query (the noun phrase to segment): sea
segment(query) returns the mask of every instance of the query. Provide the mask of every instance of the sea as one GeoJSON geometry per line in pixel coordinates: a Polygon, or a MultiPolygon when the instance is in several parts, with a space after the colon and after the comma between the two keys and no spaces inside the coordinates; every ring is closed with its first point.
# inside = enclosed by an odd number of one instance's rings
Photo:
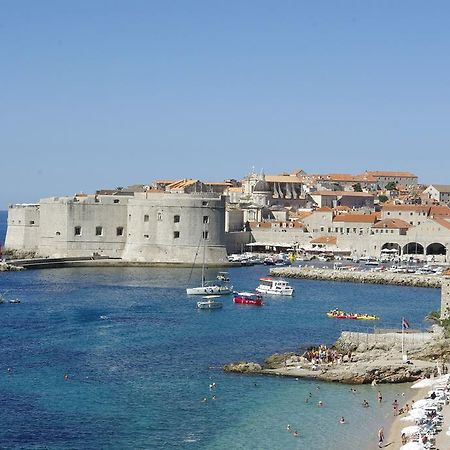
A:
{"type": "MultiPolygon", "coordinates": [[[[200,281],[200,271],[195,269],[189,283],[190,268],[69,268],[0,273],[0,291],[7,298],[20,298],[21,304],[0,304],[0,449],[185,449],[200,450],[257,449],[364,450],[377,447],[377,428],[390,422],[392,400],[398,397],[400,405],[408,385],[357,386],[355,393],[346,385],[280,377],[228,374],[221,369],[225,363],[243,360],[260,361],[276,352],[301,351],[310,345],[332,344],[345,328],[369,333],[375,326],[384,328],[400,327],[401,316],[406,317],[412,328],[426,327],[425,315],[439,306],[440,292],[436,289],[294,280],[295,295],[291,298],[266,297],[263,308],[233,304],[230,296],[223,297],[224,309],[209,311],[195,309],[198,297],[186,296],[185,287],[200,281]],[[379,315],[380,321],[351,323],[327,318],[326,313],[331,307],[379,315]],[[381,406],[375,401],[378,389],[384,394],[381,406]],[[297,438],[287,431],[287,424],[301,434],[297,438]],[[362,408],[363,399],[369,400],[370,408],[362,408]],[[338,423],[341,416],[345,417],[346,424],[338,423]]],[[[254,290],[260,277],[267,274],[267,266],[229,268],[234,288],[241,290],[254,290]]],[[[0,213],[0,232],[5,234],[6,214],[0,213]]],[[[209,277],[214,278],[216,271],[208,270],[209,277]]]]}

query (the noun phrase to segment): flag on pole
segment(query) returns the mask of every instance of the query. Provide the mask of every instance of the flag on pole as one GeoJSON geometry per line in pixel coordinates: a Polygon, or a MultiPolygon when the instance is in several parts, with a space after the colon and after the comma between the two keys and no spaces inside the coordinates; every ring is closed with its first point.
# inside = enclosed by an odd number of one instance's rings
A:
{"type": "Polygon", "coordinates": [[[409,323],[406,319],[402,318],[402,329],[408,329],[410,327],[409,323]]]}

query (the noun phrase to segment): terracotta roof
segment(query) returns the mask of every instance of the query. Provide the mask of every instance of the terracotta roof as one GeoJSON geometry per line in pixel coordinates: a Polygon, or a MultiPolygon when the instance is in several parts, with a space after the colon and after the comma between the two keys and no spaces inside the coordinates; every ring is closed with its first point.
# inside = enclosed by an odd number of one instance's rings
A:
{"type": "Polygon", "coordinates": [[[276,175],[274,176],[270,175],[266,175],[265,177],[265,181],[268,182],[290,183],[301,183],[302,181],[301,179],[294,175],[276,175]]]}
{"type": "Polygon", "coordinates": [[[352,209],[347,206],[341,205],[334,208],[334,210],[338,212],[350,212],[351,210],[352,209]]]}
{"type": "Polygon", "coordinates": [[[321,207],[314,210],[316,212],[332,212],[333,210],[331,208],[327,207],[321,207]]]}
{"type": "Polygon", "coordinates": [[[381,171],[367,171],[366,173],[377,177],[381,176],[388,177],[413,177],[417,178],[418,177],[414,174],[410,172],[401,172],[381,171]]]}
{"type": "Polygon", "coordinates": [[[372,226],[372,228],[383,229],[387,228],[388,229],[408,229],[412,227],[412,225],[405,221],[400,219],[393,219],[389,218],[380,221],[376,223],[372,226]]]}
{"type": "Polygon", "coordinates": [[[344,222],[365,223],[375,223],[377,220],[377,215],[375,214],[340,214],[342,215],[338,215],[333,218],[333,222],[344,222]]]}
{"type": "Polygon", "coordinates": [[[170,189],[178,189],[186,187],[194,184],[198,182],[200,180],[190,179],[180,179],[182,180],[178,180],[166,186],[170,189]]]}
{"type": "Polygon", "coordinates": [[[229,187],[228,190],[230,192],[238,192],[242,193],[243,192],[243,188],[241,187],[229,187]]]}
{"type": "Polygon", "coordinates": [[[336,245],[337,243],[337,237],[335,236],[321,236],[311,240],[310,243],[325,244],[336,245]]]}
{"type": "Polygon", "coordinates": [[[358,197],[374,197],[373,194],[365,192],[343,191],[318,191],[310,193],[311,196],[315,195],[328,196],[334,196],[341,197],[345,196],[358,197]]]}
{"type": "Polygon", "coordinates": [[[443,218],[434,218],[433,220],[440,225],[445,227],[446,228],[450,230],[450,221],[443,218]]]}
{"type": "Polygon", "coordinates": [[[450,216],[450,208],[447,206],[431,206],[429,211],[429,215],[434,217],[437,216],[441,216],[446,217],[450,216]]]}
{"type": "Polygon", "coordinates": [[[301,212],[290,213],[289,215],[290,217],[295,218],[301,220],[312,215],[312,212],[310,211],[299,211],[301,212]]]}

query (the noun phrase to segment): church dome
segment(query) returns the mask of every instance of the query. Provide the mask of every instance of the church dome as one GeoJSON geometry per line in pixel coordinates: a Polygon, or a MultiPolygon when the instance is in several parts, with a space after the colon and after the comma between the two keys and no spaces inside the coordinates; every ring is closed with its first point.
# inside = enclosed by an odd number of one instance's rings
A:
{"type": "Polygon", "coordinates": [[[271,192],[271,190],[269,184],[269,183],[264,180],[259,180],[255,185],[253,191],[253,193],[264,193],[271,192]]]}

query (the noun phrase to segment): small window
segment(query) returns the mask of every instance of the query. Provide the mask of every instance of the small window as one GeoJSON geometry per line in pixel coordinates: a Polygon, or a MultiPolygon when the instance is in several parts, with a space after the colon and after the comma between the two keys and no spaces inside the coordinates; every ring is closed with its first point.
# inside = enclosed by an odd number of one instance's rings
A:
{"type": "Polygon", "coordinates": [[[60,236],[61,233],[58,231],[54,234],[58,235],[56,236],[60,236]]]}
{"type": "Polygon", "coordinates": [[[203,216],[203,223],[209,223],[209,216],[203,216]]]}
{"type": "Polygon", "coordinates": [[[98,236],[102,236],[103,234],[103,230],[102,226],[97,226],[95,230],[95,235],[98,236]]]}
{"type": "Polygon", "coordinates": [[[124,227],[117,227],[116,230],[116,235],[119,236],[123,236],[124,229],[122,228],[124,227]]]}
{"type": "Polygon", "coordinates": [[[207,231],[203,231],[203,239],[206,239],[204,240],[208,239],[209,232],[207,231]]]}
{"type": "Polygon", "coordinates": [[[157,221],[162,221],[162,214],[163,213],[159,212],[157,214],[157,221]]]}
{"type": "Polygon", "coordinates": [[[129,213],[128,218],[131,219],[131,214],[130,215],[129,213]]]}
{"type": "Polygon", "coordinates": [[[119,199],[115,199],[112,201],[116,204],[119,203],[119,199]]]}
{"type": "Polygon", "coordinates": [[[29,223],[31,224],[29,225],[34,225],[35,223],[34,219],[33,221],[32,219],[29,223]]]}
{"type": "Polygon", "coordinates": [[[208,202],[206,201],[202,201],[202,205],[204,206],[208,206],[208,202]]]}
{"type": "Polygon", "coordinates": [[[148,234],[144,234],[144,238],[147,239],[149,239],[149,235],[148,234]]]}
{"type": "Polygon", "coordinates": [[[149,222],[149,215],[144,215],[144,222],[149,222]]]}
{"type": "Polygon", "coordinates": [[[174,215],[174,223],[179,223],[180,221],[180,216],[178,215],[174,215]]]}
{"type": "Polygon", "coordinates": [[[81,230],[82,232],[81,226],[75,226],[74,231],[74,235],[77,236],[81,236],[81,230]]]}
{"type": "Polygon", "coordinates": [[[174,232],[173,234],[175,239],[180,237],[180,232],[178,231],[174,231],[174,232]]]}

